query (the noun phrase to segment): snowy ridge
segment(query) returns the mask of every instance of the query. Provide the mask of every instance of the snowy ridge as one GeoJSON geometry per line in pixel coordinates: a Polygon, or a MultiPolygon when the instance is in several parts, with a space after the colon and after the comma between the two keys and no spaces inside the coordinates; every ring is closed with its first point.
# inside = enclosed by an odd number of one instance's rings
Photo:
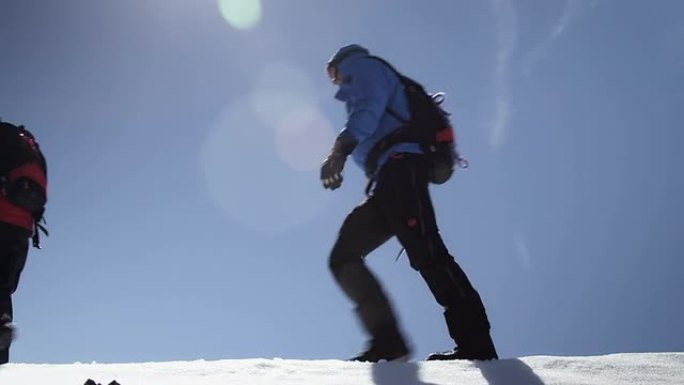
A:
{"type": "Polygon", "coordinates": [[[85,364],[79,363],[67,365],[37,364],[10,364],[0,367],[0,385],[44,384],[57,385],[82,385],[89,377],[103,385],[109,384],[114,379],[122,385],[222,385],[236,384],[245,385],[462,385],[635,385],[684,385],[684,353],[633,353],[602,356],[576,357],[534,356],[487,362],[421,362],[368,364],[331,360],[249,359],[231,360],[117,364],[85,364]]]}

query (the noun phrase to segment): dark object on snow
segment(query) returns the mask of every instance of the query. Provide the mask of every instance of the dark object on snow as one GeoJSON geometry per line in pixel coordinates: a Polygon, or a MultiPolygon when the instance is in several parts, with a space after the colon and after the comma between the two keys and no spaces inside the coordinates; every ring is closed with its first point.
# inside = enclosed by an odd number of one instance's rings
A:
{"type": "MultiPolygon", "coordinates": [[[[99,383],[97,383],[91,379],[89,379],[83,384],[86,385],[102,385],[99,383]]],[[[114,380],[110,382],[109,385],[121,385],[115,380],[114,380]]]]}

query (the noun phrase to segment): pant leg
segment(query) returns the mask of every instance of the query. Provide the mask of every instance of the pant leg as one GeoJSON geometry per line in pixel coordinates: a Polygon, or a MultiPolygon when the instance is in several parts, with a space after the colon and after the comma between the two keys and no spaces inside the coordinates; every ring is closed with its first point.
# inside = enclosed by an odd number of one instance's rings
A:
{"type": "Polygon", "coordinates": [[[390,303],[379,282],[364,263],[364,257],[390,239],[392,235],[386,221],[382,216],[375,203],[375,199],[371,197],[355,208],[346,218],[340,229],[338,237],[332,249],[329,260],[329,266],[336,281],[347,296],[355,305],[356,311],[362,325],[374,340],[395,338],[398,331],[397,322],[390,303]]]}
{"type": "Polygon", "coordinates": [[[439,233],[432,202],[429,194],[427,164],[424,158],[419,155],[402,154],[389,161],[383,168],[375,191],[375,195],[390,224],[392,230],[406,250],[411,266],[421,274],[438,303],[443,307],[449,334],[459,346],[469,344],[473,336],[485,333],[489,336],[490,325],[481,299],[464,272],[449,253],[439,233]]]}
{"type": "MultiPolygon", "coordinates": [[[[28,252],[28,235],[25,230],[13,226],[0,223],[0,324],[8,323],[12,322],[13,318],[12,294],[16,291],[19,283],[19,279],[25,265],[28,252]]],[[[9,356],[9,348],[0,350],[0,364],[8,362],[9,356]]]]}

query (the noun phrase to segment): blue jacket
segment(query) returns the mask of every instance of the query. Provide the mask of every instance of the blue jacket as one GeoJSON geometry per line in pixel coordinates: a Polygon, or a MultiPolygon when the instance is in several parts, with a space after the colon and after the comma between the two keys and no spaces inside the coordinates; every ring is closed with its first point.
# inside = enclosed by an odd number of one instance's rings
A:
{"type": "MultiPolygon", "coordinates": [[[[342,131],[346,131],[359,141],[352,154],[353,160],[364,170],[366,159],[376,143],[387,135],[406,124],[386,111],[387,107],[406,120],[410,119],[410,114],[403,86],[395,73],[383,63],[378,60],[370,58],[364,53],[355,53],[345,58],[337,67],[343,79],[335,98],[346,103],[347,121],[342,131]]],[[[413,153],[423,153],[417,143],[399,143],[391,147],[380,156],[376,173],[392,153],[404,152],[413,153]]]]}

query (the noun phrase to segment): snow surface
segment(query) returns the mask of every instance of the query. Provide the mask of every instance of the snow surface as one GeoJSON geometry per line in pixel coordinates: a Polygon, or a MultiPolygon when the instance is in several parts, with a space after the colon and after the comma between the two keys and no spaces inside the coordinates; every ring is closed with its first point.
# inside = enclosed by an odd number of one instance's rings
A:
{"type": "Polygon", "coordinates": [[[601,356],[576,357],[536,356],[508,359],[490,362],[421,362],[371,364],[329,360],[254,359],[118,364],[79,363],[64,365],[42,364],[8,364],[0,367],[0,385],[81,385],[89,378],[103,385],[107,385],[114,379],[122,385],[308,385],[508,385],[640,385],[684,385],[684,353],[632,353],[601,356]]]}

